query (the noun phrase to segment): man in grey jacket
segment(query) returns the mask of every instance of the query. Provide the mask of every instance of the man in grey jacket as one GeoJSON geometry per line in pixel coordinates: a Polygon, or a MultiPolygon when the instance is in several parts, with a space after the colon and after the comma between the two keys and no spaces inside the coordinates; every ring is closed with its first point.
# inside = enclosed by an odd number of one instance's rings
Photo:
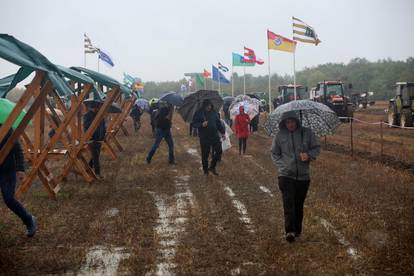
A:
{"type": "Polygon", "coordinates": [[[304,203],[310,182],[309,166],[311,161],[316,159],[320,152],[320,143],[318,139],[311,129],[301,126],[301,123],[294,111],[290,111],[283,114],[281,122],[279,125],[280,130],[274,138],[271,151],[272,159],[278,169],[278,180],[279,188],[282,194],[284,212],[286,240],[289,242],[294,242],[295,238],[299,237],[302,231],[303,211],[304,203]]]}

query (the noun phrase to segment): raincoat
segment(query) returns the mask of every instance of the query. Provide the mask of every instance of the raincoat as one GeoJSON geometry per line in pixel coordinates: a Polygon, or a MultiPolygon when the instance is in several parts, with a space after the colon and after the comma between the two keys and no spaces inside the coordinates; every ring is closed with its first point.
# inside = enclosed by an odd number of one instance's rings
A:
{"type": "Polygon", "coordinates": [[[240,113],[235,117],[235,132],[238,138],[248,138],[249,134],[249,126],[250,120],[249,115],[244,112],[244,107],[242,106],[241,105],[239,109],[240,113]]]}

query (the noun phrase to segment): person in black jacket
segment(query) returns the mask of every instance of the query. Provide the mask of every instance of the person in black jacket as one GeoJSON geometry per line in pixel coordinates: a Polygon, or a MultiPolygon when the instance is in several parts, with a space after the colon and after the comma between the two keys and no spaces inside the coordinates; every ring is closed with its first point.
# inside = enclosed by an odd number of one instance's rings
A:
{"type": "MultiPolygon", "coordinates": [[[[35,234],[37,229],[36,218],[29,213],[15,198],[16,180],[22,181],[25,176],[24,161],[24,157],[22,149],[20,143],[17,141],[5,159],[0,165],[0,187],[3,198],[6,206],[18,216],[26,226],[27,230],[27,236],[32,238],[35,234]]],[[[0,149],[2,149],[11,135],[12,135],[11,129],[0,144],[0,149]]]]}
{"type": "MultiPolygon", "coordinates": [[[[89,145],[91,151],[92,157],[89,163],[89,166],[94,169],[95,173],[98,178],[102,178],[101,174],[100,165],[100,160],[101,145],[105,138],[106,132],[106,125],[105,120],[103,117],[102,119],[92,136],[91,141],[89,145]]],[[[83,122],[84,131],[86,132],[92,123],[96,116],[98,112],[98,106],[91,106],[86,114],[84,115],[83,122]]]]}
{"type": "Polygon", "coordinates": [[[169,164],[175,164],[174,151],[174,145],[172,136],[171,131],[173,106],[165,106],[160,108],[154,117],[156,128],[155,140],[153,145],[147,156],[146,160],[149,165],[152,158],[160,144],[163,138],[166,141],[169,149],[169,164]]]}
{"type": "Polygon", "coordinates": [[[223,135],[225,134],[225,130],[220,120],[218,113],[214,111],[213,106],[210,100],[204,100],[201,108],[194,115],[192,123],[193,127],[198,128],[198,133],[200,141],[201,150],[202,154],[202,163],[204,174],[207,176],[210,170],[214,175],[218,175],[216,168],[217,161],[220,160],[222,152],[221,141],[219,134],[219,131],[223,135]],[[208,161],[211,150],[213,152],[212,156],[212,160],[210,166],[208,165],[208,161]]]}

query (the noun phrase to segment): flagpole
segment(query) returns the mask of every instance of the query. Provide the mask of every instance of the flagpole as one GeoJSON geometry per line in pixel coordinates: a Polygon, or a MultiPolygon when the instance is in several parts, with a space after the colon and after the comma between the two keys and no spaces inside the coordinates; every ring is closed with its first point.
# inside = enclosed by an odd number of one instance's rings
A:
{"type": "Polygon", "coordinates": [[[245,66],[243,66],[243,70],[244,74],[243,76],[244,90],[244,96],[246,93],[246,87],[245,72],[245,66]]]}
{"type": "Polygon", "coordinates": [[[295,52],[293,52],[293,62],[294,78],[294,100],[296,100],[297,91],[296,90],[296,75],[295,60],[295,52]]]}
{"type": "Polygon", "coordinates": [[[204,77],[204,89],[207,90],[207,78],[204,77]]]}
{"type": "Polygon", "coordinates": [[[270,51],[268,47],[268,85],[269,93],[268,91],[269,103],[268,101],[269,107],[269,113],[270,113],[272,109],[271,92],[271,75],[270,58],[270,51]]]}
{"type": "Polygon", "coordinates": [[[231,75],[232,81],[232,97],[234,97],[234,77],[233,72],[234,68],[232,64],[232,71],[231,75]]]}
{"type": "Polygon", "coordinates": [[[99,54],[98,56],[98,65],[97,63],[98,67],[98,72],[100,72],[100,67],[99,54]]]}
{"type": "MultiPolygon", "coordinates": [[[[296,46],[293,53],[293,63],[294,79],[294,99],[296,102],[296,97],[297,93],[296,88],[296,71],[295,58],[296,46]]],[[[293,17],[292,18],[292,29],[294,25],[293,17]]]]}
{"type": "Polygon", "coordinates": [[[219,76],[218,89],[219,95],[221,92],[220,79],[221,75],[220,77],[220,73],[219,71],[219,76]]]}

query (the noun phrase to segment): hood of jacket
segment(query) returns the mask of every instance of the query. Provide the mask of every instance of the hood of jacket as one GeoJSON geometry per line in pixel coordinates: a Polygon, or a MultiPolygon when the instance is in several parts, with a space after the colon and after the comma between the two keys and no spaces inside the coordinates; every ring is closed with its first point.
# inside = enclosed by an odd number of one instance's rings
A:
{"type": "Polygon", "coordinates": [[[294,111],[289,111],[284,113],[283,112],[281,120],[279,124],[279,129],[282,130],[286,130],[285,121],[288,119],[293,119],[295,120],[297,124],[297,128],[300,128],[302,126],[298,116],[297,117],[297,113],[294,111]]]}

